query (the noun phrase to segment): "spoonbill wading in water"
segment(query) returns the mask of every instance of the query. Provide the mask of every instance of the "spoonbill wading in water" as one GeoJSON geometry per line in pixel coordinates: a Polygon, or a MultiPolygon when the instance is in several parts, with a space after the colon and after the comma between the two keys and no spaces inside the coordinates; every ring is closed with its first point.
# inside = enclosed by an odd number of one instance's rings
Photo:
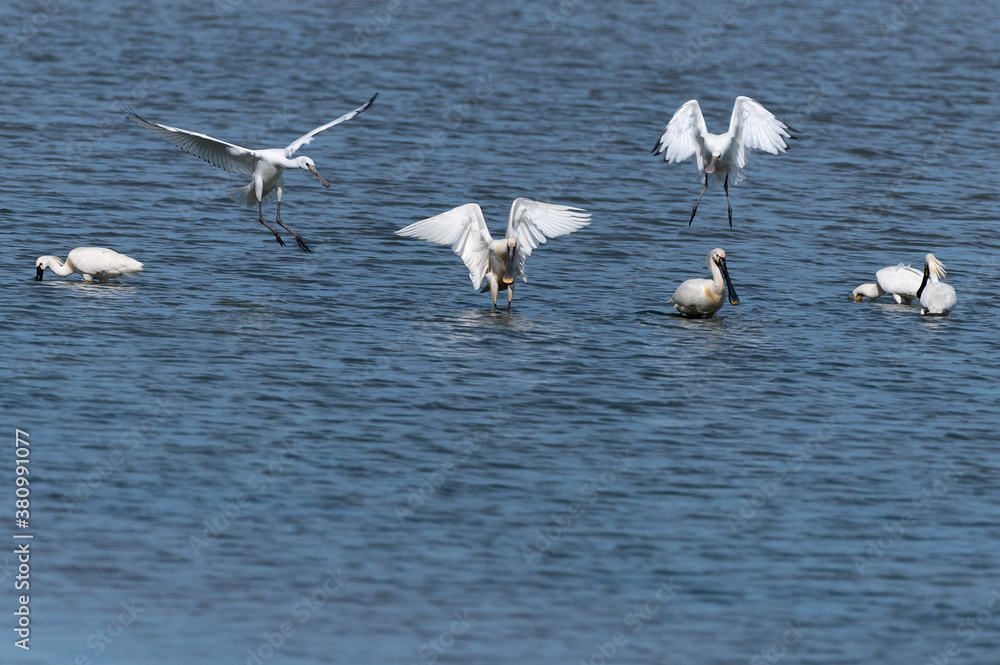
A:
{"type": "Polygon", "coordinates": [[[260,222],[271,231],[281,246],[285,244],[278,232],[265,221],[262,212],[262,203],[273,191],[276,195],[277,203],[276,223],[294,236],[299,247],[306,251],[311,251],[300,235],[283,223],[280,216],[280,210],[283,188],[283,170],[288,169],[303,169],[313,174],[325,188],[329,188],[331,184],[317,171],[314,161],[306,156],[292,157],[300,148],[311,143],[316,135],[363,112],[371,106],[378,94],[377,92],[367,103],[333,121],[314,129],[283,148],[253,150],[219,140],[206,135],[145,120],[128,107],[123,109],[127,117],[151,132],[185,151],[229,172],[251,176],[251,181],[248,185],[230,190],[229,194],[233,200],[244,207],[250,207],[257,204],[260,222]]]}
{"type": "Polygon", "coordinates": [[[708,133],[698,100],[690,100],[678,108],[652,150],[652,154],[664,153],[665,163],[680,162],[694,156],[699,173],[704,176],[704,186],[692,210],[689,227],[693,221],[698,205],[708,186],[708,176],[714,174],[716,180],[722,179],[727,201],[729,224],[732,229],[732,209],[729,201],[728,182],[731,175],[736,186],[745,176],[745,167],[752,148],[775,154],[789,150],[785,139],[794,139],[789,130],[796,131],[778,119],[758,102],[748,97],[740,96],[735,101],[728,132],[720,135],[708,133]]]}
{"type": "Polygon", "coordinates": [[[712,274],[712,279],[690,279],[683,282],[676,290],[668,304],[672,304],[677,311],[686,316],[697,318],[710,318],[722,307],[724,291],[727,287],[730,304],[736,306],[740,301],[735,291],[727,269],[725,250],[716,247],[707,255],[707,262],[712,274]]]}
{"type": "Polygon", "coordinates": [[[499,291],[507,290],[509,312],[513,296],[515,275],[521,275],[522,281],[527,282],[524,267],[525,260],[533,250],[550,238],[571,233],[589,224],[590,214],[581,209],[536,201],[526,198],[517,198],[511,206],[507,231],[503,239],[494,240],[488,230],[480,206],[475,203],[468,203],[441,214],[415,223],[397,231],[398,235],[413,237],[450,246],[463,259],[474,287],[481,292],[490,291],[495,309],[499,291]],[[488,284],[481,288],[484,278],[488,284]]]}
{"type": "Polygon", "coordinates": [[[65,277],[75,273],[81,274],[86,282],[94,280],[105,283],[110,279],[125,275],[130,275],[143,270],[143,264],[127,256],[106,248],[92,247],[79,247],[70,251],[64,264],[57,256],[41,256],[36,261],[36,281],[42,281],[45,269],[49,269],[58,276],[65,277]]]}
{"type": "Polygon", "coordinates": [[[923,277],[917,293],[921,303],[921,315],[946,315],[956,306],[957,300],[955,288],[938,280],[946,277],[945,266],[931,252],[925,256],[925,261],[923,277]]]}
{"type": "Polygon", "coordinates": [[[871,283],[861,284],[852,291],[852,295],[856,301],[860,302],[863,295],[871,300],[879,298],[882,294],[890,293],[898,304],[905,302],[908,306],[913,299],[918,297],[917,292],[921,284],[922,272],[901,262],[897,265],[885,267],[876,272],[877,283],[871,283]]]}

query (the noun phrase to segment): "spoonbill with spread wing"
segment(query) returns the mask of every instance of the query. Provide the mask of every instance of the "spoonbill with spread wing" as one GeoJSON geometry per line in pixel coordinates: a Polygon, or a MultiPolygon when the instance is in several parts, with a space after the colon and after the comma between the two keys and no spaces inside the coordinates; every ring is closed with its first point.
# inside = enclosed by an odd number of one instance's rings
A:
{"type": "Polygon", "coordinates": [[[283,170],[288,169],[303,169],[313,174],[325,188],[329,188],[331,184],[317,171],[314,160],[306,156],[292,157],[298,150],[312,141],[316,135],[363,112],[371,106],[378,94],[376,93],[366,104],[300,137],[284,148],[252,150],[219,140],[206,135],[145,120],[129,108],[123,109],[127,117],[151,132],[185,151],[229,172],[251,176],[251,182],[245,186],[229,190],[230,197],[245,208],[257,205],[259,214],[258,221],[272,232],[280,245],[286,246],[278,232],[265,221],[262,211],[262,203],[274,191],[277,201],[276,222],[294,236],[299,247],[306,251],[311,251],[300,235],[284,224],[280,216],[280,211],[283,189],[283,170]]]}
{"type": "Polygon", "coordinates": [[[956,306],[957,300],[955,288],[938,280],[946,276],[945,266],[932,253],[928,253],[925,257],[925,263],[922,281],[917,291],[921,306],[921,314],[946,315],[956,306]]]}
{"type": "Polygon", "coordinates": [[[732,211],[728,193],[728,182],[731,174],[736,186],[745,176],[745,167],[752,148],[773,154],[788,151],[786,140],[794,138],[789,130],[796,131],[778,119],[758,102],[748,97],[740,96],[735,101],[728,132],[720,135],[708,133],[698,100],[690,100],[678,108],[652,150],[652,154],[663,154],[666,163],[679,162],[694,156],[699,173],[704,176],[704,186],[692,210],[689,227],[693,221],[698,205],[708,186],[708,176],[714,174],[716,180],[722,179],[727,200],[729,224],[732,229],[732,211]]]}
{"type": "Polygon", "coordinates": [[[488,230],[480,206],[475,203],[468,203],[436,216],[417,222],[397,231],[398,235],[413,237],[450,246],[464,260],[474,287],[481,292],[490,291],[495,309],[499,292],[507,289],[509,312],[513,296],[515,275],[521,275],[522,281],[527,282],[524,267],[525,260],[533,250],[550,238],[574,232],[589,223],[590,214],[581,209],[536,201],[526,198],[518,198],[512,204],[505,238],[494,240],[488,230]],[[481,288],[484,277],[488,285],[481,288]]]}
{"type": "Polygon", "coordinates": [[[683,282],[676,290],[668,304],[672,304],[677,311],[684,315],[695,318],[709,318],[722,307],[725,289],[728,288],[729,303],[735,306],[740,303],[727,270],[725,250],[716,247],[706,257],[713,279],[690,279],[683,282]]]}
{"type": "Polygon", "coordinates": [[[127,256],[106,248],[92,247],[79,247],[70,251],[64,264],[58,257],[49,255],[39,257],[36,261],[36,281],[42,281],[45,269],[49,269],[58,276],[65,277],[75,273],[81,274],[87,283],[95,279],[105,284],[109,279],[132,274],[143,270],[143,264],[127,256]]]}

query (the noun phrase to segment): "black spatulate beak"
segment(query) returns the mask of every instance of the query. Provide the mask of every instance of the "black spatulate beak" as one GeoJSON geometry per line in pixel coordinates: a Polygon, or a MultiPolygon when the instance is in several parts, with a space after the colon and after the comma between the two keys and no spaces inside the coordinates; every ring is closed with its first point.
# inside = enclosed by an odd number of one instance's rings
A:
{"type": "Polygon", "coordinates": [[[43,279],[44,268],[40,266],[37,266],[36,269],[35,281],[42,281],[43,279]]]}
{"type": "Polygon", "coordinates": [[[507,259],[504,273],[502,281],[506,284],[514,283],[515,273],[515,269],[514,262],[517,250],[516,246],[508,246],[507,251],[507,259]]]}
{"type": "Polygon", "coordinates": [[[739,298],[735,291],[734,287],[728,272],[725,257],[720,257],[717,261],[727,286],[729,301],[731,305],[738,305],[740,302],[739,298]]]}

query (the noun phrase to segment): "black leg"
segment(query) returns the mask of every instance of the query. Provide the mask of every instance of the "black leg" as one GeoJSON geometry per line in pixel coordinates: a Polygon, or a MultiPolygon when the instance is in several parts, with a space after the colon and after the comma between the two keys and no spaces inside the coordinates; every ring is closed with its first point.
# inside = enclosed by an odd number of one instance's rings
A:
{"type": "Polygon", "coordinates": [[[732,230],[732,210],[729,198],[728,191],[728,172],[724,181],[724,188],[727,200],[729,223],[732,230]]]}
{"type": "Polygon", "coordinates": [[[274,235],[278,243],[282,246],[286,246],[286,243],[282,239],[276,230],[267,223],[264,218],[262,212],[262,201],[258,201],[259,217],[259,222],[271,231],[274,235]]]}
{"type": "Polygon", "coordinates": [[[689,222],[689,228],[692,223],[694,218],[699,204],[704,194],[707,189],[708,183],[708,175],[706,172],[705,176],[705,180],[703,188],[692,210],[691,216],[689,222]]]}
{"type": "Polygon", "coordinates": [[[279,199],[277,206],[277,213],[276,220],[278,224],[288,231],[293,234],[299,247],[305,251],[310,252],[312,251],[305,243],[300,235],[285,225],[280,218],[280,207],[281,203],[279,199]]]}

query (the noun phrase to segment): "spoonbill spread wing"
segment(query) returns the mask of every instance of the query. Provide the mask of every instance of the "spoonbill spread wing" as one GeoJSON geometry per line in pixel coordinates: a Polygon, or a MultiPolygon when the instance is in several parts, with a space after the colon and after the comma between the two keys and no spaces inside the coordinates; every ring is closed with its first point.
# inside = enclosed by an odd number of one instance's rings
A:
{"type": "Polygon", "coordinates": [[[417,222],[397,231],[398,235],[418,238],[439,244],[451,245],[454,252],[460,256],[468,269],[473,286],[478,290],[489,267],[489,251],[493,240],[489,232],[480,206],[476,203],[467,203],[441,214],[417,222]]]}
{"type": "Polygon", "coordinates": [[[123,109],[127,117],[154,134],[193,155],[228,172],[249,175],[253,174],[257,156],[255,151],[220,140],[201,133],[185,130],[146,120],[129,107],[123,109]]]}
{"type": "Polygon", "coordinates": [[[703,115],[697,100],[690,100],[677,109],[653,149],[653,154],[665,153],[664,158],[666,163],[680,162],[694,156],[699,172],[704,171],[706,163],[705,156],[705,139],[708,133],[703,115]]]}
{"type": "Polygon", "coordinates": [[[522,197],[515,200],[511,207],[507,232],[507,238],[517,239],[517,250],[514,257],[514,268],[517,274],[521,276],[523,281],[528,282],[523,268],[526,257],[530,255],[532,250],[545,243],[546,239],[572,233],[589,224],[590,214],[579,208],[541,202],[522,197]]]}
{"type": "Polygon", "coordinates": [[[735,101],[728,133],[734,155],[735,163],[732,169],[735,185],[744,178],[745,165],[753,148],[772,154],[786,152],[789,147],[784,138],[792,138],[788,126],[777,118],[757,101],[745,96],[740,96],[735,101]]]}
{"type": "Polygon", "coordinates": [[[290,159],[302,146],[310,144],[315,136],[328,129],[343,122],[351,119],[368,109],[373,103],[378,95],[377,92],[371,99],[363,105],[347,113],[331,122],[316,128],[294,141],[285,148],[285,156],[290,159]]]}

